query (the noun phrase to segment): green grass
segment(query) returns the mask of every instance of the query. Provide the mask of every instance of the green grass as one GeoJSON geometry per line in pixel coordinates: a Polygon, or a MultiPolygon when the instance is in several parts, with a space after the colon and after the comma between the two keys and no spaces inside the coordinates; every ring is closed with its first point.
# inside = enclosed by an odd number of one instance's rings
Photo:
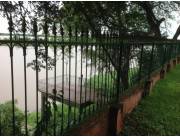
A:
{"type": "MultiPolygon", "coordinates": [[[[103,88],[107,90],[104,90],[102,91],[115,92],[113,91],[116,87],[116,81],[117,73],[115,72],[111,72],[106,73],[99,73],[98,75],[94,75],[92,76],[88,79],[87,80],[87,85],[86,82],[84,86],[88,85],[86,86],[89,88],[94,88],[94,86],[96,90],[98,89],[102,90],[103,88]]],[[[129,71],[129,79],[128,77],[129,86],[131,86],[137,82],[138,68],[130,68],[129,71]]]]}
{"type": "Polygon", "coordinates": [[[166,78],[158,82],[153,89],[153,90],[150,95],[150,96],[145,97],[134,111],[126,117],[125,122],[125,127],[123,133],[123,135],[159,135],[157,136],[164,135],[180,135],[180,65],[177,65],[175,69],[171,70],[171,72],[166,75],[166,78]]]}
{"type": "Polygon", "coordinates": [[[99,75],[95,75],[91,77],[88,79],[87,80],[87,84],[86,83],[85,86],[87,85],[88,89],[89,88],[91,87],[93,89],[95,85],[95,89],[101,89],[105,88],[110,90],[111,91],[110,89],[112,89],[116,81],[116,73],[114,72],[113,71],[111,76],[111,73],[102,73],[104,74],[100,73],[99,75]]]}

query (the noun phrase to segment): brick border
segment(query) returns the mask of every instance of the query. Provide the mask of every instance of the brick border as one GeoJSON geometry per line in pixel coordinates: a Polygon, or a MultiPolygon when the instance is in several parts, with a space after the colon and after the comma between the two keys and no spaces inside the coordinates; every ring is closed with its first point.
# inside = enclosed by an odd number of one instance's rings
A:
{"type": "Polygon", "coordinates": [[[180,64],[180,55],[176,58],[172,59],[167,63],[160,69],[152,74],[151,75],[149,80],[145,82],[145,85],[140,84],[131,89],[132,93],[131,95],[124,96],[119,103],[120,104],[112,105],[108,106],[104,111],[98,113],[94,116],[91,117],[87,120],[82,123],[78,126],[71,129],[65,134],[68,135],[82,135],[87,136],[92,135],[97,136],[102,135],[100,136],[107,135],[117,135],[121,133],[123,129],[124,123],[124,119],[126,115],[132,112],[132,111],[138,104],[141,101],[142,97],[147,96],[152,90],[152,89],[156,83],[158,81],[164,78],[166,74],[167,73],[178,64],[180,64]],[[146,87],[146,93],[145,90],[144,90],[146,87]]]}

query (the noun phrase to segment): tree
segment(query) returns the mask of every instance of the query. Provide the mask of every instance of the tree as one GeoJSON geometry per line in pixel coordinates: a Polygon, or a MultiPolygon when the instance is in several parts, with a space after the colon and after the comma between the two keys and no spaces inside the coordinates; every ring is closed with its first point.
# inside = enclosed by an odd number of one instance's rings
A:
{"type": "MultiPolygon", "coordinates": [[[[27,7],[22,2],[0,2],[1,10],[9,20],[11,14],[12,15],[18,17],[16,13],[20,13],[19,15],[23,16],[27,16],[32,19],[37,16],[39,23],[39,31],[43,29],[45,20],[51,28],[53,22],[60,22],[64,27],[64,31],[68,31],[69,26],[81,28],[85,27],[85,29],[89,28],[88,29],[98,34],[104,29],[114,33],[116,35],[118,34],[122,37],[127,35],[139,37],[146,36],[152,36],[155,38],[160,38],[167,37],[163,33],[162,23],[173,17],[172,16],[172,11],[179,11],[180,7],[179,2],[156,2],[152,1],[132,2],[125,1],[119,2],[86,2],[80,1],[82,2],[29,2],[27,7]],[[28,7],[31,7],[30,10],[28,7]]],[[[128,75],[129,58],[131,58],[131,48],[127,48],[126,53],[130,54],[122,54],[121,71],[123,75],[122,79],[123,79],[125,87],[128,87],[128,83],[127,79],[128,75]]],[[[109,51],[103,46],[106,56],[111,60],[112,65],[118,70],[120,65],[118,63],[120,62],[113,62],[112,58],[113,58],[116,48],[109,51]]],[[[174,39],[178,39],[177,38],[180,32],[180,29],[177,29],[174,39]]],[[[17,25],[20,22],[16,21],[17,25]]]]}

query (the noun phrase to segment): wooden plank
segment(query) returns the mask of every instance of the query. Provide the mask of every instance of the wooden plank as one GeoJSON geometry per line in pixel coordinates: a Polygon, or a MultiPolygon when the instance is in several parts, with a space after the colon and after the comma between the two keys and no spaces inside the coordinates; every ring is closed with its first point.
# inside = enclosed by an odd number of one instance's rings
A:
{"type": "MultiPolygon", "coordinates": [[[[100,92],[96,90],[94,93],[94,87],[91,88],[91,92],[90,94],[90,90],[87,86],[86,88],[83,84],[82,88],[81,105],[80,102],[80,98],[81,86],[77,81],[76,90],[76,100],[75,97],[75,84],[72,82],[70,86],[70,98],[69,97],[69,85],[68,81],[64,82],[64,92],[62,89],[62,76],[57,76],[57,80],[56,87],[57,91],[56,96],[56,100],[60,102],[62,102],[62,98],[64,99],[64,103],[68,104],[70,99],[70,105],[72,106],[76,106],[75,105],[78,107],[81,106],[85,106],[98,102],[96,101],[100,101],[100,94],[97,93],[100,92]],[[86,102],[85,99],[85,94],[86,96],[86,102]]],[[[52,77],[48,79],[48,97],[52,99],[54,99],[55,98],[55,94],[53,92],[54,88],[54,84],[53,79],[52,77]]],[[[39,90],[42,94],[46,94],[46,80],[44,79],[40,80],[39,81],[39,90]]]]}

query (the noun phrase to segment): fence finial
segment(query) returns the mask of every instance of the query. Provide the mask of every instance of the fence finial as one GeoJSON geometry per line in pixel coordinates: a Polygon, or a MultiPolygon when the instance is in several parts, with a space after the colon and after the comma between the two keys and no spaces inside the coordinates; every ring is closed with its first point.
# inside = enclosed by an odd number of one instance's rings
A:
{"type": "Polygon", "coordinates": [[[77,25],[75,25],[75,36],[76,42],[78,37],[78,32],[77,25]]]}
{"type": "Polygon", "coordinates": [[[81,38],[83,38],[84,34],[84,28],[82,26],[81,31],[81,38]]]}
{"type": "Polygon", "coordinates": [[[48,24],[46,19],[43,27],[43,29],[46,36],[48,33],[48,24]]]}
{"type": "Polygon", "coordinates": [[[54,21],[53,26],[53,35],[57,36],[55,35],[58,33],[56,32],[57,28],[56,27],[56,23],[54,21]]]}
{"type": "Polygon", "coordinates": [[[64,35],[64,30],[62,25],[60,25],[60,31],[62,38],[64,35]]]}
{"type": "Polygon", "coordinates": [[[26,31],[26,23],[25,16],[23,16],[22,19],[22,32],[25,33],[26,31]]]}
{"type": "Polygon", "coordinates": [[[70,40],[72,36],[72,29],[70,25],[69,27],[69,36],[70,40]]]}
{"type": "Polygon", "coordinates": [[[9,23],[8,21],[9,27],[10,28],[8,28],[10,33],[12,33],[13,29],[14,31],[13,24],[12,15],[10,13],[9,23]]]}
{"type": "Polygon", "coordinates": [[[33,31],[35,36],[37,36],[38,27],[37,26],[37,20],[38,19],[34,18],[33,25],[33,31]]]}
{"type": "Polygon", "coordinates": [[[107,30],[104,30],[104,33],[105,37],[107,43],[109,39],[109,34],[107,30]]]}
{"type": "Polygon", "coordinates": [[[86,30],[85,34],[86,32],[85,36],[86,34],[86,39],[88,40],[89,35],[89,31],[87,27],[86,30]]]}

